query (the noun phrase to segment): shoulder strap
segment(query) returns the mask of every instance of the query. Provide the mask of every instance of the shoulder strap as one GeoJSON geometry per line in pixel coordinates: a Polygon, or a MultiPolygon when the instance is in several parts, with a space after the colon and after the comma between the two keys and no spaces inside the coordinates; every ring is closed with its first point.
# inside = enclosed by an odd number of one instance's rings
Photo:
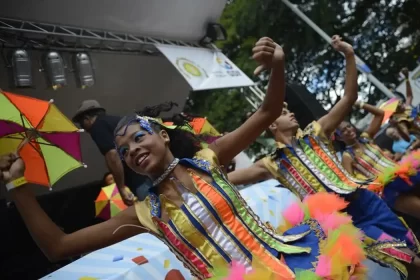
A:
{"type": "Polygon", "coordinates": [[[157,235],[161,235],[157,227],[154,223],[152,219],[152,218],[149,205],[150,205],[150,200],[148,196],[144,201],[136,201],[135,204],[135,208],[138,220],[139,220],[140,224],[141,225],[147,228],[157,235]]]}

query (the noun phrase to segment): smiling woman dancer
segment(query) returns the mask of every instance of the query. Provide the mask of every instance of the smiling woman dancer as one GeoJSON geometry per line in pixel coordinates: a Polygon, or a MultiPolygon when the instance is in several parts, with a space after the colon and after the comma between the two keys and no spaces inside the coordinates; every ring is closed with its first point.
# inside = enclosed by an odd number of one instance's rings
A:
{"type": "Polygon", "coordinates": [[[367,178],[378,178],[371,185],[372,189],[381,194],[384,200],[390,207],[419,219],[420,219],[420,151],[413,151],[405,156],[401,161],[397,162],[388,157],[382,149],[373,142],[373,138],[379,130],[383,119],[384,112],[380,109],[372,105],[360,103],[359,106],[374,116],[369,127],[358,138],[354,126],[347,122],[342,122],[337,131],[338,139],[346,144],[346,148],[343,154],[343,164],[347,171],[357,176],[361,176],[367,178]]]}
{"type": "Polygon", "coordinates": [[[24,187],[24,166],[22,160],[13,155],[0,158],[2,176],[28,229],[38,245],[49,258],[54,260],[95,250],[120,241],[141,232],[148,232],[165,242],[197,279],[210,279],[216,267],[238,264],[245,266],[247,273],[257,261],[271,274],[275,274],[276,278],[267,276],[265,279],[321,279],[357,279],[359,264],[364,257],[357,230],[351,225],[350,218],[338,213],[347,203],[334,195],[327,194],[311,197],[296,209],[297,214],[302,213],[301,217],[296,218],[296,225],[280,235],[260,221],[233,186],[227,180],[221,168],[256,139],[263,131],[281,113],[285,90],[284,65],[284,54],[282,48],[268,38],[261,38],[253,49],[253,57],[261,65],[256,68],[256,74],[265,69],[271,70],[271,77],[263,104],[242,126],[203,149],[191,134],[181,129],[164,127],[158,120],[137,115],[122,119],[116,130],[116,146],[123,160],[136,172],[150,177],[154,182],[154,186],[145,201],[139,202],[106,222],[69,234],[63,233],[44,212],[28,188],[24,187]],[[314,209],[321,198],[324,207],[314,209]]]}
{"type": "Polygon", "coordinates": [[[413,93],[410,82],[409,76],[409,72],[408,68],[402,68],[401,73],[405,76],[406,88],[406,101],[404,102],[400,100],[396,109],[389,120],[392,125],[393,126],[398,129],[398,131],[404,140],[410,141],[410,134],[420,135],[420,114],[418,105],[413,107],[412,103],[413,99],[413,93]]]}
{"type": "Polygon", "coordinates": [[[346,70],[345,93],[341,100],[330,110],[328,114],[310,124],[305,130],[301,131],[293,113],[284,105],[282,114],[269,127],[270,132],[274,137],[278,147],[274,153],[257,162],[251,167],[229,173],[228,177],[231,182],[238,185],[254,183],[266,179],[272,178],[276,179],[302,199],[311,194],[325,191],[338,194],[350,202],[345,211],[353,217],[354,224],[362,230],[367,237],[365,240],[367,255],[372,260],[396,270],[403,278],[407,278],[406,264],[413,264],[420,267],[420,261],[407,246],[417,252],[417,242],[412,234],[382,200],[373,193],[360,187],[369,183],[365,179],[359,180],[347,172],[335,156],[330,137],[339,125],[350,113],[353,105],[357,99],[357,72],[352,45],[342,41],[338,36],[334,36],[332,41],[334,49],[344,53],[346,58],[346,70]]]}

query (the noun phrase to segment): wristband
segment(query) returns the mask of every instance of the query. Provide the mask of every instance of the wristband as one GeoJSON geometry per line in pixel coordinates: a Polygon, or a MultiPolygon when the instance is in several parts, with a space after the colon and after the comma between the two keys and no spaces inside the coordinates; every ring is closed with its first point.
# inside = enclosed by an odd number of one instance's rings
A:
{"type": "Polygon", "coordinates": [[[22,177],[16,179],[6,184],[6,187],[9,192],[11,190],[17,188],[27,183],[26,179],[22,175],[22,177]]]}

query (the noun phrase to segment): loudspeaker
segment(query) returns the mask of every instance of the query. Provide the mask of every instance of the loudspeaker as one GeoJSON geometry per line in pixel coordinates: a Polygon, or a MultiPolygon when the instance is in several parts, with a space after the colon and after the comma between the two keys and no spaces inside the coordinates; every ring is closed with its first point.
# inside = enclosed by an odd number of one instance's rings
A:
{"type": "Polygon", "coordinates": [[[309,92],[306,87],[300,84],[286,84],[286,97],[285,99],[288,104],[289,110],[293,112],[297,121],[299,122],[301,128],[304,128],[313,121],[317,120],[327,113],[327,112],[316,99],[315,95],[309,92]]]}

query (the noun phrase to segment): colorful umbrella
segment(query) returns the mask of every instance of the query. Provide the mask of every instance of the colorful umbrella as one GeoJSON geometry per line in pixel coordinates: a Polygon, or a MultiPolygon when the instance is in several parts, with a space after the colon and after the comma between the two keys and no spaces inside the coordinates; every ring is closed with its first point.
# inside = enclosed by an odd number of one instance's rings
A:
{"type": "Polygon", "coordinates": [[[87,167],[82,162],[80,146],[80,131],[53,103],[53,101],[45,101],[25,96],[0,91],[0,154],[13,153],[17,151],[24,161],[26,166],[25,177],[28,182],[51,187],[62,177],[69,172],[82,166],[87,167]]]}
{"type": "Polygon", "coordinates": [[[100,217],[106,220],[114,216],[123,210],[127,208],[123,201],[118,189],[114,183],[110,185],[102,188],[100,193],[95,201],[96,217],[100,217]]]}
{"type": "Polygon", "coordinates": [[[384,118],[382,124],[385,124],[390,118],[395,111],[397,107],[400,100],[399,99],[394,97],[395,98],[392,98],[380,105],[379,108],[383,110],[384,112],[384,118]]]}
{"type": "MultiPolygon", "coordinates": [[[[208,122],[207,118],[197,117],[192,119],[189,123],[191,127],[185,127],[185,130],[197,134],[195,135],[200,135],[202,141],[205,143],[209,144],[213,142],[222,135],[208,122]]],[[[164,122],[165,125],[169,126],[173,125],[173,122],[164,122]]]]}
{"type": "MultiPolygon", "coordinates": [[[[195,134],[205,134],[211,136],[220,136],[220,133],[208,122],[207,118],[197,117],[198,118],[193,118],[189,123],[194,131],[195,134]]],[[[173,122],[164,122],[164,124],[169,126],[173,125],[173,122]]]]}
{"type": "Polygon", "coordinates": [[[197,134],[204,134],[214,136],[220,136],[220,133],[208,122],[207,118],[194,118],[190,123],[194,130],[197,134]]]}

